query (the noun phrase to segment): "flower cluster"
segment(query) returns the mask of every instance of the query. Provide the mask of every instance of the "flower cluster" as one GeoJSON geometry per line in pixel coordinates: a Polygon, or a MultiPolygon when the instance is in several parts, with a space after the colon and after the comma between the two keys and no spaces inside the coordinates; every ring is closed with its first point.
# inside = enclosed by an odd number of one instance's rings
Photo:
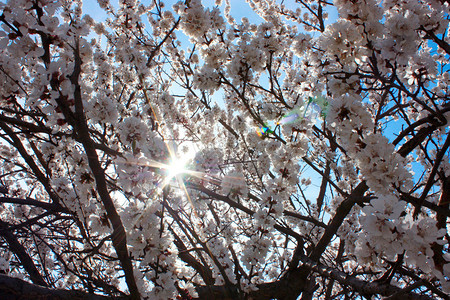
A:
{"type": "MultiPolygon", "coordinates": [[[[398,255],[405,254],[405,261],[409,264],[419,268],[427,273],[433,272],[434,269],[433,252],[431,248],[434,243],[446,243],[441,239],[445,233],[445,229],[439,229],[436,225],[436,221],[428,217],[421,217],[417,220],[413,220],[410,215],[405,213],[408,209],[406,203],[393,196],[384,196],[371,200],[370,205],[363,207],[360,221],[362,230],[358,235],[355,247],[355,255],[362,264],[371,264],[375,266],[379,264],[379,259],[386,259],[389,261],[394,261],[398,255]]],[[[438,271],[435,275],[439,275],[438,271]]]]}
{"type": "Polygon", "coordinates": [[[347,151],[347,155],[356,162],[359,169],[363,177],[367,182],[368,186],[374,191],[381,194],[389,194],[393,192],[395,187],[402,187],[407,189],[411,182],[412,175],[407,168],[407,160],[396,153],[393,145],[389,143],[388,138],[374,132],[374,125],[371,118],[360,99],[349,96],[345,96],[332,101],[327,119],[339,134],[338,136],[347,151]]]}
{"type": "Polygon", "coordinates": [[[118,297],[150,299],[211,299],[222,293],[226,297],[247,299],[299,297],[301,293],[311,292],[310,298],[345,298],[382,296],[441,297],[448,287],[449,267],[448,220],[450,174],[448,124],[450,120],[448,63],[450,56],[449,4],[436,0],[292,1],[250,0],[233,7],[230,0],[209,2],[198,0],[180,1],[168,8],[161,0],[144,4],[137,0],[97,1],[104,14],[87,14],[89,7],[78,0],[0,1],[0,245],[0,272],[42,285],[118,297]],[[247,18],[235,19],[236,8],[247,18]],[[181,169],[171,170],[175,160],[181,169]]]}

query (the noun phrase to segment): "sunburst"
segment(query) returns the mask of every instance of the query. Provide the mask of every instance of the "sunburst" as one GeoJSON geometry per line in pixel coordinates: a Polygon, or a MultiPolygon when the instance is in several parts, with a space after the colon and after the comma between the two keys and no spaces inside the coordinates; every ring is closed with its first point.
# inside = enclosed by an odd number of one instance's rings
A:
{"type": "Polygon", "coordinates": [[[192,173],[192,171],[188,169],[187,168],[187,163],[192,159],[187,155],[180,157],[172,156],[171,160],[168,164],[164,166],[166,175],[164,180],[163,187],[164,187],[172,181],[172,179],[176,179],[180,182],[180,176],[184,174],[192,173]]]}

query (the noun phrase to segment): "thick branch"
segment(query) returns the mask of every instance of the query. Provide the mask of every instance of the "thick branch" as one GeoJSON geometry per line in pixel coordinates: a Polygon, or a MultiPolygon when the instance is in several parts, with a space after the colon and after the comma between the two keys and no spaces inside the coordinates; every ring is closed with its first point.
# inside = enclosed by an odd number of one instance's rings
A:
{"type": "MultiPolygon", "coordinates": [[[[112,299],[109,297],[92,294],[89,294],[81,291],[73,290],[52,289],[33,284],[17,278],[10,277],[6,275],[0,274],[0,293],[3,299],[41,299],[64,300],[70,299],[77,300],[101,300],[112,299]]],[[[117,299],[126,299],[124,298],[114,298],[117,299]]]]}
{"type": "Polygon", "coordinates": [[[368,189],[368,188],[364,180],[355,188],[352,192],[338,207],[334,216],[327,226],[327,228],[309,257],[314,261],[318,261],[325,250],[329,243],[337,232],[340,227],[350,211],[357,202],[363,198],[364,194],[368,189]]]}
{"type": "Polygon", "coordinates": [[[70,211],[57,203],[52,203],[42,202],[34,199],[28,198],[24,199],[20,198],[6,197],[0,197],[0,203],[9,203],[23,205],[28,205],[32,206],[39,207],[48,211],[70,213],[70,211]]]}
{"type": "Polygon", "coordinates": [[[53,191],[51,187],[48,179],[42,172],[35,162],[32,156],[29,155],[22,142],[15,132],[5,123],[2,121],[0,121],[0,126],[7,135],[11,138],[12,142],[12,146],[14,146],[31,169],[31,170],[34,175],[44,187],[50,197],[54,203],[58,204],[60,199],[53,191]]]}
{"type": "Polygon", "coordinates": [[[206,285],[210,286],[214,285],[214,279],[211,271],[209,267],[205,266],[199,262],[197,260],[193,255],[191,255],[179,236],[175,232],[171,231],[174,236],[174,243],[178,249],[178,256],[187,264],[196,270],[200,275],[204,281],[206,285]]]}
{"type": "Polygon", "coordinates": [[[361,295],[366,295],[370,296],[375,295],[379,295],[388,296],[399,293],[402,293],[402,298],[400,299],[410,299],[431,300],[432,298],[414,293],[410,292],[403,293],[403,289],[386,283],[373,282],[369,282],[361,280],[354,276],[347,275],[347,274],[338,270],[325,266],[310,259],[306,257],[302,257],[301,260],[305,266],[325,277],[338,281],[342,285],[351,287],[355,290],[361,295]]]}
{"type": "Polygon", "coordinates": [[[88,159],[88,163],[95,179],[97,191],[104,206],[107,213],[107,216],[113,227],[112,242],[125,275],[125,279],[132,299],[139,299],[140,296],[134,276],[132,263],[128,251],[126,233],[121,219],[115,207],[107,186],[105,173],[101,165],[96,151],[95,144],[91,138],[89,133],[89,129],[84,114],[84,110],[81,95],[81,88],[78,82],[82,64],[79,52],[78,42],[76,42],[76,47],[74,52],[75,60],[75,65],[73,73],[70,77],[71,82],[75,87],[74,95],[75,101],[75,120],[72,124],[77,132],[79,140],[82,144],[88,159]]]}
{"type": "Polygon", "coordinates": [[[432,30],[426,30],[422,25],[420,29],[424,31],[426,33],[425,38],[428,39],[432,40],[437,44],[438,44],[440,48],[444,50],[447,54],[450,54],[450,45],[443,39],[439,39],[436,35],[432,30]]]}
{"type": "MultiPolygon", "coordinates": [[[[8,223],[0,221],[0,235],[5,239],[9,246],[9,248],[17,257],[20,261],[22,265],[29,275],[31,280],[36,284],[43,286],[47,286],[47,284],[39,272],[34,263],[32,259],[26,251],[24,246],[21,244],[19,242],[12,232],[8,230],[2,230],[9,227],[8,223]]],[[[1,289],[0,292],[1,295],[1,289]]]]}

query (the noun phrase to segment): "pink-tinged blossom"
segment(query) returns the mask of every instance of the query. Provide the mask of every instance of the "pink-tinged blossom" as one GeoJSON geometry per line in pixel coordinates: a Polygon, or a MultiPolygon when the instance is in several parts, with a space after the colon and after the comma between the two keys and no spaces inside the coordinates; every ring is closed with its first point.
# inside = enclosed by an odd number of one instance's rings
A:
{"type": "Polygon", "coordinates": [[[25,281],[10,290],[25,286],[39,297],[38,285],[65,289],[67,295],[126,297],[133,299],[213,299],[218,297],[250,299],[392,297],[439,299],[449,292],[448,200],[450,181],[449,145],[449,21],[450,5],[438,0],[291,1],[251,0],[236,4],[232,1],[180,1],[170,7],[159,1],[122,0],[115,3],[97,0],[102,13],[92,12],[83,1],[39,0],[0,2],[0,270],[6,283],[13,277],[25,281]]]}

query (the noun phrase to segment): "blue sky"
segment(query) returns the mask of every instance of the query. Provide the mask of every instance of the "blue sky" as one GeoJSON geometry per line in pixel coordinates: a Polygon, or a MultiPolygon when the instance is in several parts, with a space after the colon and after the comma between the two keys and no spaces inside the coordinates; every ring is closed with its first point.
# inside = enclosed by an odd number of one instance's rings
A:
{"type": "MultiPolygon", "coordinates": [[[[237,20],[235,21],[240,21],[244,17],[248,18],[252,22],[257,22],[262,20],[250,7],[246,1],[242,0],[230,0],[231,8],[231,15],[237,20]]],[[[106,19],[106,15],[100,8],[96,0],[85,0],[83,4],[83,9],[84,13],[90,14],[97,21],[106,19]]],[[[329,20],[334,21],[337,17],[337,12],[334,6],[327,6],[326,10],[329,14],[329,20]]],[[[202,0],[203,5],[208,7],[213,7],[215,2],[214,0],[202,0]]],[[[173,4],[177,3],[179,0],[166,0],[168,1],[163,1],[166,5],[167,8],[171,8],[173,4]]],[[[300,6],[291,0],[289,1],[283,1],[287,7],[298,7],[300,6]]],[[[117,7],[118,0],[112,0],[110,3],[117,7]]],[[[144,5],[149,1],[143,1],[144,5]]],[[[223,3],[221,7],[223,9],[224,5],[223,3]]]]}

